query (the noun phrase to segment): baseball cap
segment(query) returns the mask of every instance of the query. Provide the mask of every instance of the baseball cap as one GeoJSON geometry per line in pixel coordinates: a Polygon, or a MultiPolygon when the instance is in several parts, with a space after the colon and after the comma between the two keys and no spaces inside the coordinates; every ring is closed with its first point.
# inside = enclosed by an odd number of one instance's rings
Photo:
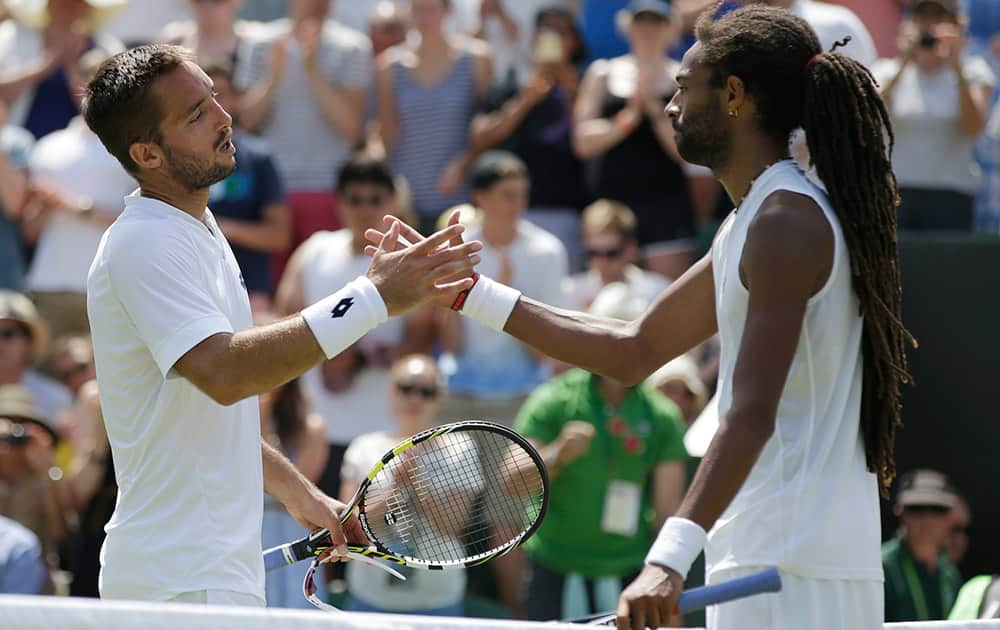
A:
{"type": "Polygon", "coordinates": [[[671,3],[665,0],[631,0],[624,10],[634,16],[643,13],[652,13],[666,19],[671,17],[672,11],[671,3]]]}
{"type": "Polygon", "coordinates": [[[58,441],[59,437],[51,421],[37,408],[29,391],[21,385],[2,385],[0,389],[0,417],[10,418],[12,420],[30,421],[40,426],[50,434],[54,442],[58,441]]]}
{"type": "Polygon", "coordinates": [[[910,11],[915,11],[923,5],[926,4],[935,4],[942,8],[945,11],[953,15],[959,15],[961,12],[959,0],[912,0],[910,7],[910,11]]]}
{"type": "Polygon", "coordinates": [[[957,492],[944,474],[934,470],[924,469],[919,469],[905,473],[900,478],[896,501],[898,506],[905,508],[910,507],[935,507],[948,509],[953,508],[957,501],[957,492]]]}
{"type": "Polygon", "coordinates": [[[33,342],[33,353],[35,357],[44,357],[48,342],[48,333],[47,328],[34,305],[28,297],[20,293],[7,290],[0,290],[0,320],[8,319],[19,322],[28,328],[33,342]]]}
{"type": "Polygon", "coordinates": [[[514,154],[506,151],[491,151],[482,155],[475,163],[470,174],[470,185],[473,190],[485,190],[502,180],[517,177],[528,177],[528,172],[525,163],[514,154]]]}

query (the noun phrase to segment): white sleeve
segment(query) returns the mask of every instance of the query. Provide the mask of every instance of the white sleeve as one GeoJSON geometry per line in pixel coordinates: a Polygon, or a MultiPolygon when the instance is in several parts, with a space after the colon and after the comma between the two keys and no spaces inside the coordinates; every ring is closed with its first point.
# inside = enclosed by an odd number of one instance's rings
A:
{"type": "Polygon", "coordinates": [[[108,256],[107,265],[112,290],[133,324],[139,336],[152,355],[163,376],[168,377],[176,361],[201,341],[215,334],[235,332],[228,317],[221,311],[203,272],[199,267],[196,249],[189,241],[176,235],[160,235],[126,247],[118,247],[108,256]]]}
{"type": "Polygon", "coordinates": [[[551,251],[546,254],[544,264],[537,266],[536,271],[541,273],[540,293],[536,296],[529,296],[556,307],[562,308],[566,306],[569,301],[563,287],[563,282],[568,276],[568,256],[564,247],[560,242],[556,242],[557,247],[553,247],[551,251]]]}

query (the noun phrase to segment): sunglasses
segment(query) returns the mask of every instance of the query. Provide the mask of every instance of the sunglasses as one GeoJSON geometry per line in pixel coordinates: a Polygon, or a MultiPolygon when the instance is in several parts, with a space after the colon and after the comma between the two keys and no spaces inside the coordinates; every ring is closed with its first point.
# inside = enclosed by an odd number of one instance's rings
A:
{"type": "Polygon", "coordinates": [[[377,194],[374,194],[366,196],[354,194],[344,196],[344,201],[347,205],[354,206],[362,206],[366,205],[372,207],[380,207],[386,202],[386,196],[377,194]]]}
{"type": "Polygon", "coordinates": [[[438,387],[404,383],[397,383],[396,388],[399,392],[407,396],[419,393],[420,396],[426,400],[433,400],[438,396],[439,392],[438,387]]]}
{"type": "Polygon", "coordinates": [[[589,258],[605,258],[612,259],[621,257],[626,250],[622,247],[617,247],[615,248],[602,249],[590,248],[586,249],[586,256],[589,258]]]}
{"type": "Polygon", "coordinates": [[[0,327],[0,339],[8,341],[19,338],[26,338],[30,335],[27,330],[20,326],[6,326],[4,327],[0,327]]]}

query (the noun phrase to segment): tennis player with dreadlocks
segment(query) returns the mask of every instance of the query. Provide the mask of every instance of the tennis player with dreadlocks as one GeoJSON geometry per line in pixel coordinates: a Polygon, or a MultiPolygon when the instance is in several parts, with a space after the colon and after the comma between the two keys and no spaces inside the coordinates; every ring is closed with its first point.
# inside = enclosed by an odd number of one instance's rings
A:
{"type": "Polygon", "coordinates": [[[714,22],[704,17],[697,25],[698,42],[685,56],[677,78],[680,88],[665,111],[674,124],[679,151],[686,160],[712,168],[737,206],[716,236],[711,252],[666,290],[639,321],[624,323],[553,309],[482,276],[454,306],[481,322],[503,330],[551,356],[631,384],[718,331],[720,335],[720,427],[676,516],[668,519],[648,554],[646,567],[619,598],[618,628],[657,627],[668,620],[692,561],[705,546],[710,584],[740,576],[763,566],[778,566],[783,572],[783,592],[720,605],[709,611],[709,630],[881,629],[883,604],[878,496],[894,478],[893,439],[900,417],[899,388],[907,379],[905,345],[912,340],[900,321],[901,297],[896,237],[896,186],[889,159],[893,138],[888,117],[872,77],[862,65],[841,54],[825,52],[806,22],[780,9],[751,4],[714,22]],[[788,157],[788,137],[798,126],[805,129],[812,158],[827,191],[816,188],[788,157]]]}

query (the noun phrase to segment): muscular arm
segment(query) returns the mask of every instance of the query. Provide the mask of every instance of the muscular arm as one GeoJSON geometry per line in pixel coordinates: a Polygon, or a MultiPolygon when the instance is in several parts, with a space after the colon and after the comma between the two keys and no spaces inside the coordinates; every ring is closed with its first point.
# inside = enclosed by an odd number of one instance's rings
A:
{"type": "Polygon", "coordinates": [[[779,401],[797,345],[808,301],[826,281],[832,265],[834,236],[819,208],[810,199],[791,193],[775,193],[766,201],[750,228],[742,260],[742,267],[749,292],[748,311],[733,378],[733,403],[702,461],[677,515],[692,520],[708,530],[727,507],[746,479],[773,430],[779,401]]]}
{"type": "Polygon", "coordinates": [[[221,333],[210,336],[185,353],[174,365],[176,371],[220,404],[229,405],[250,396],[268,391],[300,375],[325,358],[323,353],[311,330],[301,315],[294,315],[279,322],[234,333],[221,333]]]}
{"type": "Polygon", "coordinates": [[[583,313],[556,309],[524,297],[519,300],[505,326],[505,331],[548,356],[631,385],[637,383],[663,364],[708,338],[716,331],[716,324],[712,265],[710,254],[693,266],[666,290],[640,319],[632,322],[600,318],[583,313]]]}

